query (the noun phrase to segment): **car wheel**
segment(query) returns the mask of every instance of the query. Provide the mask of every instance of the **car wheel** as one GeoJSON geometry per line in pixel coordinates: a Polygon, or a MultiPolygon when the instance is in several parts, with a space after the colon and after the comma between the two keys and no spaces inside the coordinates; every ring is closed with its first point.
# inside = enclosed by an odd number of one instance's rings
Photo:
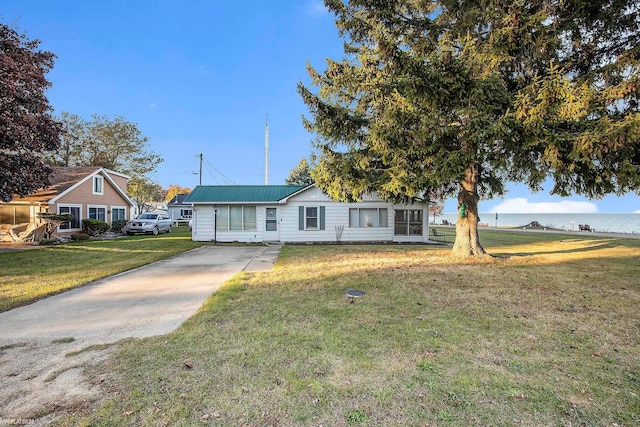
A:
{"type": "Polygon", "coordinates": [[[158,226],[155,226],[152,231],[153,236],[154,235],[158,235],[159,233],[159,231],[158,226]]]}
{"type": "Polygon", "coordinates": [[[127,231],[126,234],[130,236],[135,234],[132,232],[127,231]]]}
{"type": "Polygon", "coordinates": [[[169,226],[167,230],[167,233],[171,233],[172,231],[172,226],[169,226]]]}

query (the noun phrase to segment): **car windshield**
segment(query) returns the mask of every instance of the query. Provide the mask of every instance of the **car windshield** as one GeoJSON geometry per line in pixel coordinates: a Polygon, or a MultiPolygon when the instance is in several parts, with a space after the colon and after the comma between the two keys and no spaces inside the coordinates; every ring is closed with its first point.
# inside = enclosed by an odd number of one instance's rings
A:
{"type": "Polygon", "coordinates": [[[138,216],[137,219],[157,219],[157,214],[146,213],[138,216]]]}

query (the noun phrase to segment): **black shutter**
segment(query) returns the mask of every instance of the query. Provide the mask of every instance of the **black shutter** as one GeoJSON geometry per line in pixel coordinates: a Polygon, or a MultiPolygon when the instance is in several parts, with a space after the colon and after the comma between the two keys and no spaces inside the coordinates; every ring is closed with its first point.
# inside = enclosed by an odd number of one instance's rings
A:
{"type": "Polygon", "coordinates": [[[319,229],[321,230],[325,230],[325,206],[320,206],[319,211],[319,229]]]}
{"type": "Polygon", "coordinates": [[[305,207],[301,206],[299,208],[299,230],[304,230],[305,217],[304,212],[304,208],[305,207]]]}

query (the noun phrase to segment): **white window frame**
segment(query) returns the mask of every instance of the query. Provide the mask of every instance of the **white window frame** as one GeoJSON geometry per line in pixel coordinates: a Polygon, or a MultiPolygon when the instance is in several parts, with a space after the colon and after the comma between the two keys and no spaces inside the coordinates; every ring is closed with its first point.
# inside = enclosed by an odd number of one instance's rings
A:
{"type": "Polygon", "coordinates": [[[217,231],[228,231],[229,229],[229,206],[225,206],[221,207],[214,207],[215,222],[215,226],[217,231]],[[221,222],[219,221],[220,215],[223,210],[226,211],[226,215],[224,217],[226,221],[225,222],[221,222]]]}
{"type": "Polygon", "coordinates": [[[356,208],[349,208],[349,228],[388,228],[389,224],[388,217],[388,207],[358,207],[356,208]],[[376,210],[378,226],[369,226],[360,224],[360,210],[376,210]],[[352,224],[352,219],[351,214],[352,210],[357,211],[358,224],[352,224]],[[384,218],[386,225],[380,225],[380,218],[384,218]],[[386,215],[381,216],[381,211],[384,210],[386,215]]]}
{"type": "Polygon", "coordinates": [[[304,206],[304,229],[307,230],[320,230],[320,207],[318,206],[304,206]],[[311,218],[315,218],[316,222],[316,226],[314,227],[309,227],[308,224],[308,220],[311,218]],[[316,211],[316,216],[314,217],[309,217],[308,214],[308,209],[315,209],[316,211]]]}
{"type": "Polygon", "coordinates": [[[92,190],[92,194],[97,195],[103,195],[104,193],[104,177],[100,176],[94,176],[92,181],[93,185],[92,190]]]}
{"type": "Polygon", "coordinates": [[[243,206],[239,205],[229,206],[228,215],[228,230],[237,232],[238,231],[244,231],[243,217],[244,211],[243,206]],[[239,218],[233,217],[233,219],[231,214],[232,210],[239,212],[239,218]],[[234,228],[231,228],[232,224],[235,220],[238,222],[233,224],[234,228]]]}
{"type": "Polygon", "coordinates": [[[58,232],[74,232],[82,230],[82,217],[83,215],[82,210],[83,206],[80,204],[73,204],[66,203],[62,204],[58,204],[56,207],[58,214],[61,214],[60,208],[79,208],[79,217],[75,219],[78,220],[79,228],[62,228],[58,225],[58,232]]]}
{"type": "Polygon", "coordinates": [[[257,231],[257,206],[253,205],[228,205],[221,207],[214,207],[217,211],[216,218],[216,229],[219,231],[230,231],[234,232],[249,231],[257,231]],[[241,224],[240,228],[230,229],[231,220],[230,211],[231,207],[241,207],[241,224]],[[255,228],[247,228],[245,221],[245,208],[254,208],[256,216],[256,220],[253,224],[255,228]],[[226,210],[226,224],[220,223],[220,227],[219,225],[217,216],[218,216],[222,210],[226,210]]]}
{"type": "Polygon", "coordinates": [[[123,210],[124,212],[124,218],[122,219],[126,220],[127,218],[127,211],[126,206],[111,206],[110,211],[111,209],[111,215],[110,213],[111,218],[110,219],[112,224],[114,220],[114,211],[117,210],[123,210]]]}
{"type": "Polygon", "coordinates": [[[107,222],[107,206],[105,205],[87,205],[87,218],[90,218],[90,211],[92,208],[99,209],[103,209],[104,211],[104,222],[107,222]]]}
{"type": "Polygon", "coordinates": [[[257,231],[257,217],[258,211],[257,206],[248,205],[244,206],[243,204],[242,215],[242,227],[243,231],[257,231]],[[247,208],[253,208],[253,218],[254,218],[253,222],[251,222],[247,221],[247,219],[246,212],[247,208]],[[253,228],[251,228],[246,224],[252,224],[253,228]]]}
{"type": "Polygon", "coordinates": [[[193,209],[191,208],[181,208],[180,211],[180,218],[192,218],[193,214],[193,209]],[[186,214],[184,213],[187,212],[186,214]]]}

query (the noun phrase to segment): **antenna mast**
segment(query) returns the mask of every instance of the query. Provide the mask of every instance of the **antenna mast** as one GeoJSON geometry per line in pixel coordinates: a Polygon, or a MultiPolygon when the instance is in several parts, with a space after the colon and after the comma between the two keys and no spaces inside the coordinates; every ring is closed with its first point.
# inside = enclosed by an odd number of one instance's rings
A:
{"type": "Polygon", "coordinates": [[[268,157],[269,143],[269,136],[268,117],[268,113],[266,114],[265,135],[265,185],[268,185],[269,165],[268,157]]]}

